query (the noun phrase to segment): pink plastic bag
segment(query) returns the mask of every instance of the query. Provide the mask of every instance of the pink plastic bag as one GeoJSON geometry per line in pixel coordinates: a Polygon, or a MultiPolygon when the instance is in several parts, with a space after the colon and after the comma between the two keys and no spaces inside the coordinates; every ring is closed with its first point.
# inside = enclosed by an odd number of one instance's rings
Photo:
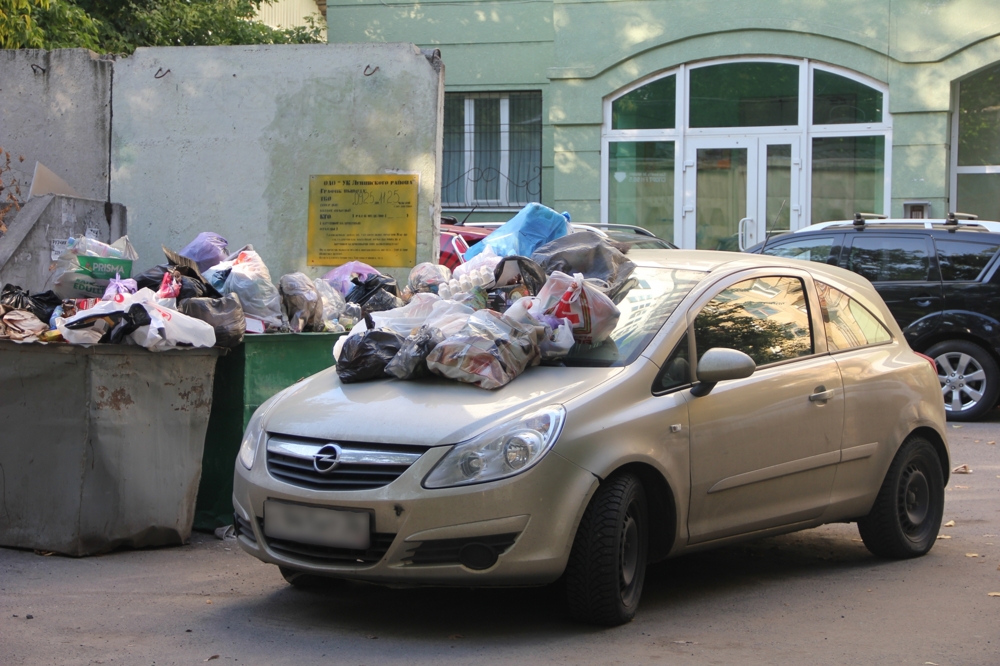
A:
{"type": "Polygon", "coordinates": [[[356,261],[351,261],[328,272],[324,277],[329,283],[343,295],[346,296],[355,286],[350,279],[356,275],[362,282],[372,275],[380,275],[380,272],[374,268],[362,262],[356,261]]]}
{"type": "Polygon", "coordinates": [[[556,270],[550,276],[538,295],[544,314],[568,320],[572,326],[575,341],[582,344],[597,345],[607,339],[614,330],[620,316],[620,312],[613,302],[596,287],[585,280],[582,274],[578,273],[572,277],[556,270]]]}
{"type": "Polygon", "coordinates": [[[176,298],[181,294],[182,284],[172,271],[166,270],[163,276],[160,287],[156,295],[158,299],[176,298]]]}

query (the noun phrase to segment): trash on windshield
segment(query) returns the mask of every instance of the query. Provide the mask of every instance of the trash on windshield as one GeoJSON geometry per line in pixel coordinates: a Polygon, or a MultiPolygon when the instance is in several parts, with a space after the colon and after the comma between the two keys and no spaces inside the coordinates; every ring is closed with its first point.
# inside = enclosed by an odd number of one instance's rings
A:
{"type": "Polygon", "coordinates": [[[572,275],[579,273],[585,278],[600,280],[609,285],[605,291],[612,299],[635,269],[635,264],[612,242],[591,231],[580,231],[554,240],[538,248],[531,257],[548,275],[557,272],[572,275]]]}
{"type": "Polygon", "coordinates": [[[466,252],[464,256],[467,263],[489,247],[500,257],[514,255],[529,256],[540,246],[552,240],[566,235],[569,231],[569,213],[560,213],[539,203],[531,203],[526,206],[512,218],[466,252]]]}
{"type": "Polygon", "coordinates": [[[55,294],[64,299],[73,298],[101,297],[112,279],[117,275],[127,278],[131,276],[133,262],[139,258],[126,235],[109,245],[85,236],[69,238],[66,247],[55,264],[53,280],[55,294]]]}
{"type": "Polygon", "coordinates": [[[620,312],[616,305],[591,281],[585,279],[579,272],[572,277],[557,271],[552,273],[545,285],[538,295],[543,313],[562,319],[568,319],[572,326],[574,339],[581,344],[596,345],[607,339],[614,330],[620,316],[620,312]]]}
{"type": "Polygon", "coordinates": [[[403,344],[405,337],[393,331],[376,327],[369,314],[364,319],[368,330],[360,334],[347,337],[337,359],[336,372],[343,383],[361,382],[385,377],[387,365],[399,351],[403,344]]]}

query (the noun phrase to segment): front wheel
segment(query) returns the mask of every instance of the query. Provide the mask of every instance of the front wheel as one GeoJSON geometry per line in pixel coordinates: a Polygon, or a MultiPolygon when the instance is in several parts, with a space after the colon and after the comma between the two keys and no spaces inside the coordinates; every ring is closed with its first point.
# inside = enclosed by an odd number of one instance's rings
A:
{"type": "Polygon", "coordinates": [[[1000,371],[994,359],[985,349],[974,343],[964,340],[948,340],[934,345],[926,351],[926,355],[934,359],[937,369],[948,421],[968,421],[978,419],[995,406],[1000,392],[1000,371]]]}
{"type": "Polygon", "coordinates": [[[587,507],[577,532],[567,566],[565,578],[568,605],[571,615],[579,621],[610,626],[620,625],[631,620],[635,615],[642,591],[648,555],[648,518],[646,496],[641,481],[632,474],[619,474],[602,483],[587,507]]]}
{"type": "Polygon", "coordinates": [[[878,556],[893,559],[905,559],[925,555],[934,544],[940,527],[944,504],[943,472],[938,454],[929,441],[916,435],[903,443],[892,462],[869,515],[857,521],[862,540],[869,551],[878,556]]]}

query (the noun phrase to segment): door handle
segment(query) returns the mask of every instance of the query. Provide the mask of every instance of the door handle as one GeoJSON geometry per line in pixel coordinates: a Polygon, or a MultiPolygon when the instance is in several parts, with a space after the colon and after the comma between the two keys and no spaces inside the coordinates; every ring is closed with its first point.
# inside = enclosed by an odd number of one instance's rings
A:
{"type": "Polygon", "coordinates": [[[812,402],[826,402],[834,396],[835,390],[825,390],[826,387],[820,386],[816,388],[816,392],[809,396],[809,400],[812,402]]]}
{"type": "Polygon", "coordinates": [[[919,303],[924,302],[928,302],[934,300],[940,300],[941,296],[924,295],[913,297],[909,299],[911,302],[915,302],[919,303]]]}

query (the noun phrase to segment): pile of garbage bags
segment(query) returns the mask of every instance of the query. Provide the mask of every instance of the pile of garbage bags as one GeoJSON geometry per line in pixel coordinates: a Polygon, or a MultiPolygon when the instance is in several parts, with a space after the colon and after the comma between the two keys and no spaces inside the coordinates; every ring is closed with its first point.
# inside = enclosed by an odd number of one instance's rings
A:
{"type": "Polygon", "coordinates": [[[617,304],[637,282],[631,276],[635,267],[618,246],[589,231],[571,233],[567,216],[533,203],[467,253],[467,261],[451,272],[447,267],[425,263],[412,268],[407,285],[397,293],[395,282],[363,265],[341,266],[326,277],[345,290],[343,271],[356,274],[347,300],[360,303],[364,317],[334,346],[338,375],[344,384],[389,377],[405,380],[436,375],[490,389],[502,387],[534,365],[556,363],[576,346],[600,346],[611,336],[621,316],[617,304]]]}

